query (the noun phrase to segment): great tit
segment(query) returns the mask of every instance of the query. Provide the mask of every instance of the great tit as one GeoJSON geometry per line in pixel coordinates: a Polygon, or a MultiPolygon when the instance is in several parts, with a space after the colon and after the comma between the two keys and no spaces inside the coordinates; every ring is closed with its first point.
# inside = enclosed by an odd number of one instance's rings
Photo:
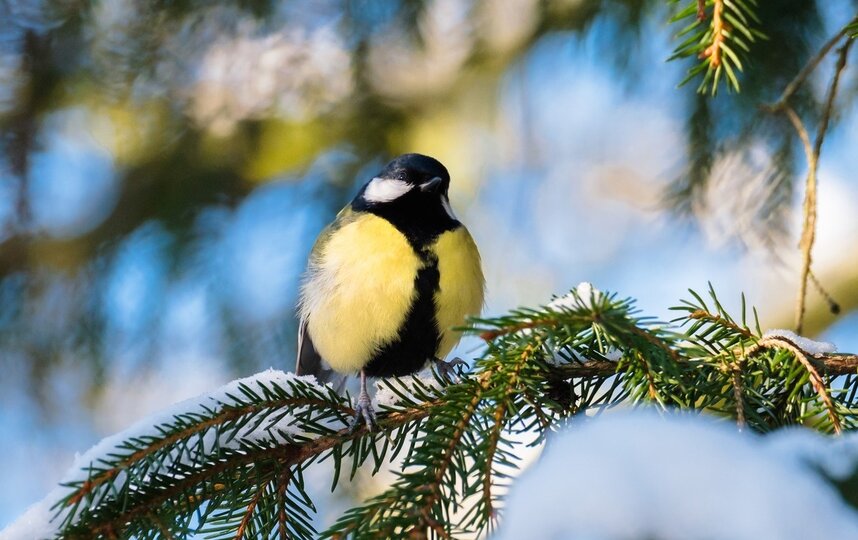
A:
{"type": "Polygon", "coordinates": [[[479,252],[469,232],[453,213],[448,196],[450,178],[447,169],[436,159],[420,154],[404,154],[393,160],[362,187],[356,196],[320,234],[311,251],[301,290],[298,310],[300,318],[296,374],[312,374],[325,383],[336,373],[346,376],[360,372],[360,391],[352,427],[362,418],[370,429],[376,420],[367,389],[367,377],[387,377],[413,374],[433,360],[443,372],[451,372],[451,364],[443,361],[461,337],[452,327],[463,326],[468,315],[478,315],[484,302],[484,281],[479,252]]]}

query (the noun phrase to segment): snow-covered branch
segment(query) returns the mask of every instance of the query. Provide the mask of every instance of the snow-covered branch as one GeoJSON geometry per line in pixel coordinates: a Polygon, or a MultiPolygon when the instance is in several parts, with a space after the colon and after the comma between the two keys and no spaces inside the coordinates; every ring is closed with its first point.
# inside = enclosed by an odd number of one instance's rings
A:
{"type": "Polygon", "coordinates": [[[79,458],[62,485],[4,532],[4,540],[62,537],[67,538],[147,537],[153,531],[180,539],[195,531],[217,538],[316,538],[311,516],[315,505],[305,490],[303,472],[311,463],[329,463],[335,488],[343,470],[353,473],[364,463],[372,463],[375,471],[401,455],[401,471],[388,490],[343,514],[322,536],[388,537],[406,534],[445,537],[459,530],[479,535],[495,524],[502,510],[503,482],[519,465],[518,445],[525,439],[536,443],[574,416],[627,404],[653,404],[662,410],[675,407],[703,411],[735,421],[741,428],[763,433],[784,425],[807,425],[826,433],[858,429],[858,421],[852,413],[858,406],[858,356],[833,353],[833,346],[782,331],[763,332],[750,326],[745,313],[733,320],[710,290],[712,309],[699,295],[677,307],[685,315],[669,324],[638,315],[633,301],[583,285],[537,309],[521,309],[500,317],[474,321],[470,332],[487,340],[484,353],[458,382],[450,385],[434,374],[378,382],[379,430],[347,429],[353,410],[348,399],[310,378],[270,370],[177,405],[101,442],[79,458]]]}

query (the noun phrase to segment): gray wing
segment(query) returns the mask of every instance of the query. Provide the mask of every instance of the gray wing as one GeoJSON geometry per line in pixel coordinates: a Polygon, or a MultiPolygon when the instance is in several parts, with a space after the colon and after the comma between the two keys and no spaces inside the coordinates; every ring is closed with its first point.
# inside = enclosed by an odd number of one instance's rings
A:
{"type": "Polygon", "coordinates": [[[314,375],[320,384],[325,384],[330,383],[338,393],[342,393],[346,381],[346,377],[337,373],[329,368],[315,349],[307,328],[306,319],[302,318],[299,323],[298,336],[297,358],[295,370],[296,375],[314,375]]]}

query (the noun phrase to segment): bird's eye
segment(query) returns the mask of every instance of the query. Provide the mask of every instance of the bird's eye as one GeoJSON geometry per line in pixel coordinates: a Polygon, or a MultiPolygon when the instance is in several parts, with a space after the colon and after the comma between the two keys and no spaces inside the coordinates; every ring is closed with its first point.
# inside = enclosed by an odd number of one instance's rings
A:
{"type": "Polygon", "coordinates": [[[403,172],[397,175],[397,179],[403,181],[407,181],[407,174],[403,172]]]}

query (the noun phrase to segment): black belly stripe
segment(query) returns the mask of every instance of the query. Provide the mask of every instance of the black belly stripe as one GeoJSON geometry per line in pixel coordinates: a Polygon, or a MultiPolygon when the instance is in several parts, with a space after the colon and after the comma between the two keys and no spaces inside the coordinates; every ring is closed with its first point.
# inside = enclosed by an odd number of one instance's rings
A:
{"type": "Polygon", "coordinates": [[[404,322],[398,333],[398,339],[382,347],[364,369],[368,376],[377,377],[402,376],[417,372],[424,367],[429,359],[434,358],[440,343],[440,334],[435,314],[435,295],[439,287],[439,275],[437,255],[427,250],[421,250],[420,255],[425,264],[418,272],[415,278],[415,286],[417,293],[404,322]]]}

